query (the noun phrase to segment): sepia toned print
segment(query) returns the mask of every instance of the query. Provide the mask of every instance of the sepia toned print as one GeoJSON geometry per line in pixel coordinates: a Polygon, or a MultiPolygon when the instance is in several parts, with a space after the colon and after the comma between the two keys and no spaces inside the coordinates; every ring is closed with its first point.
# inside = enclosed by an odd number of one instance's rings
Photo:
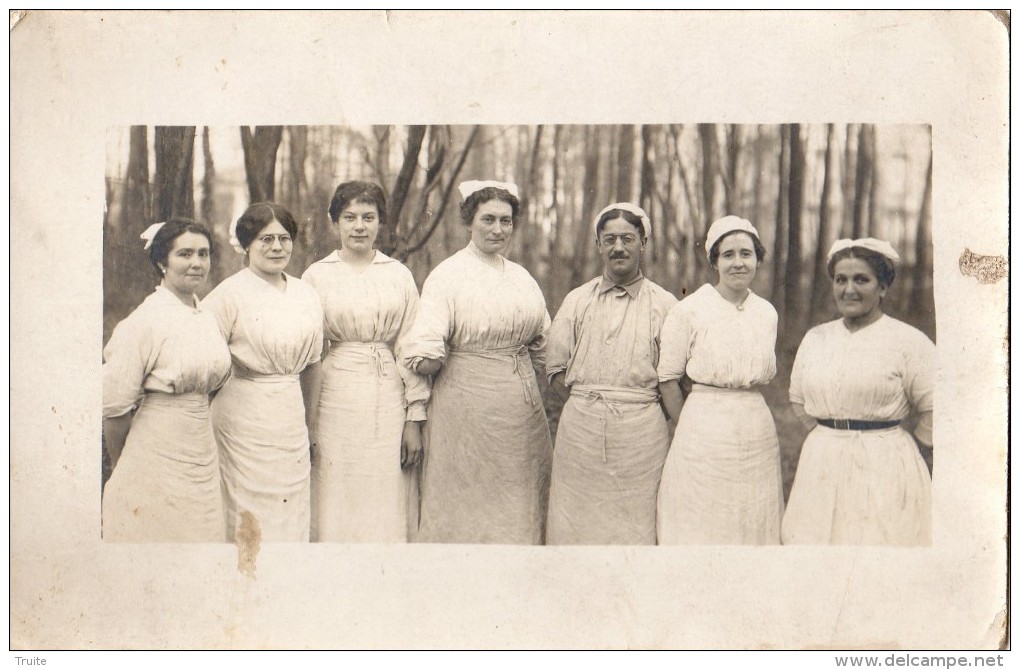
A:
{"type": "MultiPolygon", "coordinates": [[[[404,12],[183,13],[29,12],[12,31],[11,245],[12,302],[11,563],[12,645],[16,648],[632,648],[679,649],[987,648],[1001,645],[1005,619],[1006,367],[1006,284],[962,273],[963,251],[993,259],[1006,253],[1003,27],[987,12],[686,13],[404,12]],[[354,178],[383,185],[393,225],[380,230],[378,248],[407,267],[418,288],[437,266],[469,245],[469,231],[456,221],[463,180],[515,182],[524,214],[503,255],[531,275],[551,316],[570,291],[603,274],[590,226],[599,208],[624,199],[643,205],[654,224],[641,271],[683,303],[703,284],[717,281],[703,246],[709,223],[730,212],[754,222],[768,251],[751,288],[777,311],[776,376],[761,392],[777,428],[785,499],[806,470],[799,453],[808,429],[790,405],[789,378],[800,342],[813,327],[843,319],[826,265],[833,240],[872,237],[889,242],[902,259],[882,301],[883,313],[934,341],[931,540],[919,547],[861,546],[553,546],[263,541],[244,513],[235,542],[108,542],[101,533],[101,352],[115,329],[157,285],[139,237],[146,225],[170,218],[152,206],[191,193],[193,219],[209,224],[215,244],[201,298],[245,265],[229,246],[229,226],[252,201],[282,201],[311,239],[296,239],[286,273],[294,277],[338,248],[326,211],[336,185],[354,178]],[[161,146],[193,147],[191,185],[161,146]],[[130,136],[145,128],[146,157],[129,172],[130,136]],[[149,183],[149,196],[124,198],[128,183],[149,183]],[[640,35],[625,49],[604,49],[623,35],[640,35]],[[244,161],[246,143],[257,178],[252,187],[244,161]],[[307,155],[301,159],[300,129],[308,130],[307,155]],[[306,166],[303,184],[290,159],[306,166]]],[[[541,388],[552,436],[561,410],[541,388]]],[[[830,419],[886,421],[851,414],[830,419]]]]}
{"type": "MultiPolygon", "coordinates": [[[[492,333],[491,317],[517,323],[523,316],[493,317],[494,301],[510,299],[507,287],[461,276],[440,283],[441,269],[430,287],[424,278],[467,242],[468,250],[488,244],[487,232],[471,243],[458,215],[465,197],[454,186],[497,169],[497,156],[515,156],[505,169],[520,197],[514,226],[498,233],[500,259],[520,264],[536,281],[548,312],[557,313],[567,292],[602,270],[597,239],[585,216],[593,217],[597,199],[633,198],[653,214],[638,268],[690,311],[696,303],[727,305],[719,291],[746,293],[754,281],[750,312],[734,311],[735,321],[670,319],[649,334],[658,353],[660,331],[674,369],[658,371],[660,380],[685,379],[685,394],[698,389],[669,461],[657,518],[691,514],[682,526],[702,529],[687,535],[668,530],[668,543],[778,543],[783,501],[792,487],[806,430],[791,409],[788,390],[794,356],[808,328],[839,315],[827,270],[828,251],[837,238],[880,237],[905,250],[897,259],[898,281],[882,296],[882,309],[934,334],[931,216],[932,130],[925,126],[858,124],[674,124],[594,126],[296,126],[254,128],[263,157],[275,157],[268,170],[255,170],[249,128],[111,128],[106,228],[107,324],[147,289],[137,274],[137,230],[164,215],[208,216],[218,241],[211,276],[226,277],[248,258],[228,251],[236,213],[254,197],[273,196],[300,219],[288,251],[287,273],[299,274],[316,261],[325,262],[342,247],[343,231],[331,223],[330,206],[334,175],[390,175],[381,187],[389,203],[374,239],[380,257],[404,263],[425,293],[424,305],[407,325],[406,356],[444,359],[446,352],[428,339],[453,334],[455,351],[510,347],[500,336],[484,346],[470,332],[492,333]],[[759,442],[768,448],[758,458],[772,480],[751,484],[765,474],[718,472],[700,485],[687,477],[694,469],[723,456],[723,442],[742,452],[759,442]],[[763,258],[735,265],[705,248],[736,229],[728,221],[748,221],[737,215],[754,218],[761,230],[747,222],[763,258]],[[722,387],[761,391],[762,437],[749,437],[744,409],[723,409],[703,394],[722,387]],[[159,177],[195,184],[190,192],[171,198],[156,193],[152,183],[128,179],[134,165],[147,164],[152,153],[158,165],[176,165],[180,175],[159,177]],[[764,307],[773,313],[760,329],[747,320],[764,307]],[[771,495],[768,529],[753,520],[771,495]],[[699,439],[706,451],[692,461],[680,458],[699,439]],[[713,427],[732,424],[737,433],[712,438],[713,427]],[[726,511],[733,495],[749,495],[747,504],[726,511]],[[768,365],[740,352],[749,347],[760,349],[768,365]],[[168,134],[186,138],[172,143],[158,140],[168,134]],[[474,299],[451,297],[463,291],[474,291],[474,299]]],[[[438,386],[429,408],[440,411],[438,420],[423,422],[427,448],[422,471],[399,475],[399,438],[388,441],[394,484],[404,497],[431,460],[439,489],[423,484],[422,501],[427,510],[437,492],[465,491],[465,484],[447,481],[439,464],[452,457],[470,481],[495,453],[491,435],[475,438],[479,451],[446,457],[438,430],[465,432],[463,407],[474,392],[454,403],[460,420],[455,426],[443,418],[445,373],[427,375],[438,386]]],[[[467,507],[480,516],[451,523],[490,530],[450,529],[434,537],[443,541],[517,543],[517,537],[479,511],[499,495],[499,487],[485,486],[467,507]]],[[[551,466],[543,457],[535,461],[534,537],[526,541],[542,543],[551,466]]],[[[340,277],[331,305],[353,304],[376,286],[340,277]]],[[[380,420],[373,405],[329,431],[351,435],[380,420]]],[[[544,412],[556,432],[564,400],[555,393],[542,393],[544,412]]],[[[392,517],[419,517],[417,499],[402,505],[396,496],[392,517]]],[[[544,384],[543,350],[532,347],[529,356],[544,384]]],[[[375,512],[361,504],[366,520],[350,519],[344,523],[375,525],[375,512]]],[[[506,409],[471,411],[487,424],[506,409]]],[[[914,447],[931,464],[930,439],[914,447]]],[[[292,510],[298,495],[281,490],[279,497],[292,510]]],[[[528,336],[546,338],[545,326],[538,322],[528,336]]],[[[266,446],[274,441],[272,425],[264,426],[266,446]]],[[[389,538],[418,536],[417,526],[389,538]]],[[[337,512],[318,508],[312,514],[329,518],[337,512]]],[[[650,472],[653,500],[660,475],[650,472]]],[[[605,518],[634,513],[608,509],[605,518]]],[[[420,521],[427,530],[432,523],[427,512],[420,521]]],[[[524,430],[510,421],[509,435],[524,430]]],[[[655,384],[648,398],[657,405],[655,384]]],[[[434,541],[428,529],[420,540],[434,541]]]]}

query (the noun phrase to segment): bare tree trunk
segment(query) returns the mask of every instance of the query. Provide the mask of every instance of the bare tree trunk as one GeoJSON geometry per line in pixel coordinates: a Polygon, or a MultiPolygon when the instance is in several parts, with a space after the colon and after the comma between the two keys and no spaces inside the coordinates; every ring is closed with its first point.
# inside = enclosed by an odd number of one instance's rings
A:
{"type": "Polygon", "coordinates": [[[531,146],[524,187],[521,199],[521,212],[523,221],[521,257],[523,265],[535,274],[533,259],[533,240],[538,234],[538,217],[534,215],[532,203],[536,198],[541,202],[541,197],[535,198],[539,188],[539,178],[541,151],[541,143],[543,132],[543,126],[539,125],[535,127],[535,134],[531,146]]]}
{"type": "MultiPolygon", "coordinates": [[[[222,240],[226,240],[229,222],[220,222],[217,217],[216,198],[215,194],[216,172],[211,148],[209,126],[204,126],[202,136],[203,174],[201,188],[200,218],[203,223],[208,226],[215,236],[219,235],[222,240]]],[[[224,255],[221,253],[213,255],[206,288],[216,286],[224,277],[226,270],[223,264],[224,255]]]]}
{"type": "Polygon", "coordinates": [[[866,217],[868,210],[868,202],[871,191],[870,185],[872,170],[872,156],[870,142],[871,133],[868,125],[862,125],[858,132],[858,137],[856,163],[856,175],[854,193],[851,238],[856,239],[866,236],[868,223],[866,217]]]}
{"type": "Polygon", "coordinates": [[[663,287],[672,292],[676,292],[679,283],[678,266],[678,261],[682,253],[682,247],[675,241],[679,234],[677,222],[677,214],[674,195],[676,182],[676,164],[670,157],[667,133],[662,129],[659,134],[661,143],[659,156],[666,162],[667,174],[666,186],[661,204],[661,222],[656,222],[656,227],[661,227],[664,252],[663,259],[664,273],[661,277],[663,287]]]}
{"type": "Polygon", "coordinates": [[[640,130],[640,147],[639,190],[636,204],[645,210],[651,218],[656,218],[654,196],[655,196],[654,167],[651,161],[652,143],[654,139],[652,135],[652,127],[648,125],[641,125],[640,130]]]}
{"type": "Polygon", "coordinates": [[[752,196],[751,215],[753,218],[752,222],[756,225],[765,218],[762,212],[762,204],[764,185],[763,175],[764,171],[764,152],[762,147],[763,141],[761,130],[761,126],[757,126],[755,139],[752,144],[753,148],[754,166],[753,189],[752,196]]]}
{"type": "Polygon", "coordinates": [[[786,253],[785,243],[788,239],[787,230],[787,223],[789,219],[789,175],[790,159],[789,155],[790,129],[785,123],[780,129],[780,150],[778,172],[779,182],[772,264],[774,271],[772,282],[771,301],[781,319],[785,311],[785,283],[786,253]]]}
{"type": "Polygon", "coordinates": [[[842,210],[839,231],[836,237],[841,238],[849,237],[852,233],[853,225],[853,204],[855,200],[854,187],[854,176],[856,172],[856,158],[855,149],[854,124],[846,124],[843,157],[841,169],[841,182],[842,210]]]}
{"type": "Polygon", "coordinates": [[[711,124],[699,124],[698,129],[702,151],[702,183],[703,209],[705,229],[717,218],[717,211],[715,207],[716,193],[716,176],[719,172],[718,159],[718,144],[715,126],[711,124]]]}
{"type": "Polygon", "coordinates": [[[673,151],[671,162],[675,164],[683,191],[682,196],[687,205],[690,226],[684,226],[679,214],[675,222],[680,231],[680,274],[678,278],[678,297],[682,297],[694,287],[698,273],[699,264],[698,255],[698,233],[701,216],[697,206],[695,191],[683,162],[680,140],[683,130],[683,124],[672,124],[668,127],[673,151]]]}
{"type": "Polygon", "coordinates": [[[551,205],[554,221],[554,231],[553,251],[551,255],[555,260],[554,269],[559,269],[563,265],[559,262],[564,238],[564,224],[559,193],[561,187],[560,162],[562,139],[562,126],[558,124],[553,126],[552,181],[552,200],[551,205]]]}
{"type": "MultiPolygon", "coordinates": [[[[659,192],[655,158],[656,144],[656,135],[660,127],[653,125],[642,125],[640,131],[640,150],[641,160],[639,205],[646,211],[653,222],[650,231],[645,231],[651,245],[645,256],[645,271],[649,278],[661,285],[668,285],[669,263],[669,228],[671,212],[667,214],[665,199],[659,192]]],[[[668,165],[669,175],[666,193],[672,185],[672,166],[668,165]]]]}
{"type": "Polygon", "coordinates": [[[277,152],[282,140],[283,126],[256,126],[253,135],[251,127],[243,125],[240,129],[250,203],[272,201],[275,196],[275,169],[277,152]]]}
{"type": "Polygon", "coordinates": [[[377,178],[378,183],[385,185],[389,183],[390,138],[392,128],[389,126],[373,126],[373,132],[376,142],[374,154],[366,157],[366,162],[372,166],[377,178]]]}
{"type": "Polygon", "coordinates": [[[877,159],[877,126],[869,124],[870,135],[869,142],[869,152],[870,172],[868,206],[867,228],[862,232],[862,236],[872,236],[879,222],[878,206],[882,201],[879,191],[881,182],[880,165],[877,159]]]}
{"type": "Polygon", "coordinates": [[[726,151],[727,155],[727,164],[725,198],[726,214],[741,214],[739,204],[738,190],[739,186],[739,161],[741,141],[741,127],[735,123],[728,126],[726,151]]]}
{"type": "Polygon", "coordinates": [[[151,222],[150,205],[149,163],[146,126],[131,126],[130,133],[129,156],[122,202],[121,220],[124,231],[135,229],[142,230],[151,222]]]}
{"type": "Polygon", "coordinates": [[[815,251],[811,287],[810,313],[812,323],[820,318],[830,300],[830,284],[827,272],[827,252],[834,241],[831,209],[832,181],[832,166],[834,147],[836,141],[834,124],[827,124],[827,139],[823,169],[822,186],[819,209],[819,221],[817,245],[815,251]]]}
{"type": "Polygon", "coordinates": [[[155,147],[156,159],[154,216],[158,220],[164,221],[176,216],[194,218],[193,169],[194,144],[196,132],[195,126],[181,127],[157,126],[155,130],[155,147]]]}
{"type": "Polygon", "coordinates": [[[308,154],[308,126],[287,126],[288,145],[289,149],[288,156],[287,193],[288,201],[294,205],[303,201],[308,187],[306,172],[306,165],[308,154]]]}
{"type": "MultiPolygon", "coordinates": [[[[442,221],[451,198],[452,193],[464,165],[479,134],[482,127],[475,125],[467,139],[448,181],[442,192],[440,205],[431,216],[429,226],[424,234],[412,244],[411,242],[413,231],[408,235],[408,243],[398,256],[399,260],[404,261],[411,255],[422,249],[426,244],[442,221]]],[[[450,238],[448,237],[446,246],[450,246],[450,238]]],[[[436,178],[440,176],[437,171],[436,178]]]]}
{"type": "Polygon", "coordinates": [[[408,138],[404,153],[403,163],[387,204],[387,215],[388,219],[386,229],[380,237],[379,248],[382,253],[392,255],[396,247],[397,233],[401,213],[413,179],[427,126],[416,125],[408,127],[408,138]]]}
{"type": "Polygon", "coordinates": [[[674,212],[672,203],[673,167],[667,159],[665,167],[666,171],[665,184],[661,184],[660,172],[656,169],[663,162],[659,153],[660,139],[664,133],[661,125],[642,126],[643,155],[649,167],[644,188],[648,191],[649,215],[654,218],[652,227],[656,246],[654,281],[664,287],[673,287],[672,276],[675,264],[671,262],[672,254],[672,233],[674,212]]]}
{"type": "Polygon", "coordinates": [[[601,131],[601,126],[594,126],[585,128],[584,151],[584,169],[582,187],[582,203],[578,226],[581,233],[579,243],[579,253],[572,268],[571,279],[569,290],[579,285],[588,279],[587,274],[587,267],[593,242],[594,232],[588,227],[594,216],[596,189],[599,177],[599,155],[601,131]]]}
{"type": "MultiPolygon", "coordinates": [[[[916,305],[930,306],[934,304],[934,298],[932,294],[933,264],[931,238],[932,215],[931,210],[933,167],[933,157],[930,155],[927,173],[925,187],[918,220],[915,253],[915,263],[912,274],[912,289],[910,295],[910,304],[915,306],[914,313],[918,312],[916,305]]],[[[929,327],[923,329],[934,338],[935,326],[935,316],[933,312],[929,314],[922,313],[918,315],[920,321],[929,327]]]]}
{"type": "Polygon", "coordinates": [[[798,342],[804,314],[801,291],[802,265],[802,251],[801,226],[803,207],[805,161],[805,142],[802,137],[800,124],[791,124],[789,133],[790,155],[788,238],[789,240],[785,279],[786,287],[785,305],[786,317],[786,330],[793,334],[798,342]]]}
{"type": "Polygon", "coordinates": [[[205,126],[202,133],[203,171],[202,187],[201,218],[206,225],[213,226],[216,219],[214,194],[215,182],[215,167],[210,144],[209,127],[205,126]]]}
{"type": "Polygon", "coordinates": [[[622,202],[631,201],[633,196],[632,177],[632,171],[634,160],[634,148],[635,130],[633,125],[620,125],[620,131],[619,150],[617,163],[618,168],[615,192],[616,201],[622,202]]]}
{"type": "Polygon", "coordinates": [[[430,208],[433,192],[442,186],[442,175],[446,160],[447,147],[453,142],[450,126],[428,126],[427,134],[426,155],[425,182],[418,192],[416,204],[411,210],[411,224],[409,228],[404,225],[404,234],[399,229],[395,231],[397,238],[396,257],[407,258],[407,249],[418,232],[424,226],[430,226],[433,214],[430,208]]]}

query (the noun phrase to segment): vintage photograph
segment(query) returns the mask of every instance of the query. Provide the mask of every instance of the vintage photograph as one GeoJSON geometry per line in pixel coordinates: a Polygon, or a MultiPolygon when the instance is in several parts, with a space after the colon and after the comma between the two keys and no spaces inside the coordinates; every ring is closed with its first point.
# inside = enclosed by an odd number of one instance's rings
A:
{"type": "Polygon", "coordinates": [[[935,313],[932,276],[932,129],[922,124],[656,124],[652,125],[128,127],[109,132],[104,229],[104,478],[116,474],[103,496],[103,537],[116,541],[277,541],[538,544],[930,544],[935,313]]]}
{"type": "Polygon", "coordinates": [[[26,658],[59,650],[683,650],[790,654],[789,662],[878,659],[912,650],[1000,650],[1009,646],[1009,106],[1008,13],[985,11],[17,11],[11,13],[10,248],[10,571],[11,649],[26,658]]]}

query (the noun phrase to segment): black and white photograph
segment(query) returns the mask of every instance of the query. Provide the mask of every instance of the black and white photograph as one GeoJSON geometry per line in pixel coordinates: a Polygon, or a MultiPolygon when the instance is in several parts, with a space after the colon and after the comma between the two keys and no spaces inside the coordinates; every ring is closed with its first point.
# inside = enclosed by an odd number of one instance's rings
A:
{"type": "Polygon", "coordinates": [[[12,17],[11,57],[30,56],[11,75],[11,246],[11,316],[11,644],[13,649],[317,649],[1001,650],[1007,647],[1008,141],[1005,30],[994,12],[544,11],[30,12],[12,17]],[[59,35],[96,48],[77,55],[59,35]]]}
{"type": "Polygon", "coordinates": [[[928,545],[931,541],[931,481],[935,319],[932,275],[930,126],[796,123],[584,126],[130,127],[111,132],[104,231],[104,401],[106,469],[121,465],[104,497],[104,538],[116,541],[306,541],[534,544],[779,544],[781,539],[800,544],[928,545]],[[796,477],[809,428],[808,471],[796,477]],[[174,323],[180,302],[190,317],[174,323]],[[166,408],[174,395],[188,407],[166,408]]]}

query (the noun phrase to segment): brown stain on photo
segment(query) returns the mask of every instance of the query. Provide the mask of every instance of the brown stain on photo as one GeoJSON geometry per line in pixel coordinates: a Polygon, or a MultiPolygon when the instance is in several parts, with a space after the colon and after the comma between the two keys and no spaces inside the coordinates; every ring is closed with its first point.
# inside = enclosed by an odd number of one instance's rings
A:
{"type": "Polygon", "coordinates": [[[260,524],[257,518],[250,512],[245,510],[239,513],[238,525],[235,537],[235,541],[238,551],[238,571],[254,579],[256,570],[256,559],[260,550],[262,537],[260,524]]]}
{"type": "Polygon", "coordinates": [[[987,284],[995,283],[1005,278],[1007,271],[1005,256],[987,256],[975,254],[968,248],[965,249],[959,260],[960,271],[963,276],[968,276],[977,278],[979,282],[987,284]]]}

